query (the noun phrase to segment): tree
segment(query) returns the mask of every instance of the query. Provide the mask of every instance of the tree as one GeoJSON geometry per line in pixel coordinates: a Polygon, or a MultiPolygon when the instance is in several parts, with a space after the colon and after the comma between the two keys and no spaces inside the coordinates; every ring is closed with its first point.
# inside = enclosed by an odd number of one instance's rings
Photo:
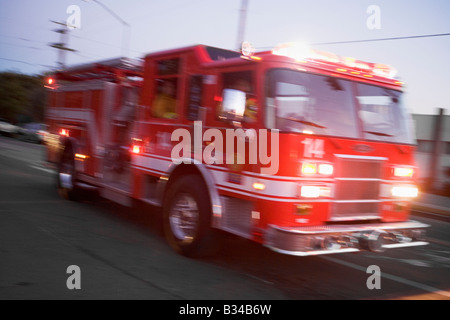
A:
{"type": "Polygon", "coordinates": [[[34,76],[11,72],[0,72],[0,117],[4,118],[12,122],[24,122],[24,120],[40,122],[43,120],[44,116],[45,101],[46,95],[41,76],[34,76]]]}

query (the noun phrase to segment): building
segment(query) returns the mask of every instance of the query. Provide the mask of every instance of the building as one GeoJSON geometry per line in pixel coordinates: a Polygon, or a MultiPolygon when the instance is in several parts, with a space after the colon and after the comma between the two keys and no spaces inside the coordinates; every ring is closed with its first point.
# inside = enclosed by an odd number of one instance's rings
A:
{"type": "Polygon", "coordinates": [[[418,167],[418,178],[422,188],[425,191],[435,191],[450,196],[450,115],[446,115],[444,109],[438,109],[437,114],[413,114],[415,125],[417,144],[416,160],[418,167]]]}

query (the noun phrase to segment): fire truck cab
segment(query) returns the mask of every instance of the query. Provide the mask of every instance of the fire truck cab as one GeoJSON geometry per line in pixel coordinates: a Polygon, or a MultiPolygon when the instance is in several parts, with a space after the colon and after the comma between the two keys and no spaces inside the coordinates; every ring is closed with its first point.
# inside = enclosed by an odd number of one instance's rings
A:
{"type": "Polygon", "coordinates": [[[97,189],[101,196],[127,206],[138,200],[162,208],[164,231],[171,246],[183,255],[196,256],[213,244],[214,229],[220,229],[258,242],[277,252],[301,256],[369,250],[377,252],[390,248],[425,245],[425,224],[409,220],[410,202],[419,192],[415,184],[414,139],[409,116],[402,104],[402,82],[394,78],[394,70],[386,65],[370,63],[290,44],[265,52],[237,52],[201,45],[150,54],[142,61],[119,59],[73,67],[56,73],[50,91],[47,118],[51,134],[47,142],[48,160],[57,166],[59,191],[66,197],[74,198],[80,188],[97,189]]]}

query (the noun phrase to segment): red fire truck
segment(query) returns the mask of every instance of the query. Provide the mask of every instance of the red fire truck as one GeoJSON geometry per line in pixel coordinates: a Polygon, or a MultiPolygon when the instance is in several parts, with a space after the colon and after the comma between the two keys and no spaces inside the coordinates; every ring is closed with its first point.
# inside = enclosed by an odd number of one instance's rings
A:
{"type": "Polygon", "coordinates": [[[419,192],[415,185],[414,142],[410,119],[402,103],[402,82],[394,77],[394,69],[386,65],[366,62],[315,50],[295,44],[286,44],[264,52],[238,52],[200,45],[149,54],[143,60],[117,59],[71,67],[54,74],[48,84],[49,94],[47,117],[50,134],[47,140],[48,161],[56,165],[58,190],[65,197],[75,199],[82,189],[95,189],[103,197],[127,206],[139,201],[161,207],[163,226],[167,240],[176,251],[187,256],[199,255],[212,245],[217,229],[250,239],[280,253],[302,256],[370,250],[376,252],[391,248],[425,245],[425,224],[409,220],[410,202],[419,192]]]}

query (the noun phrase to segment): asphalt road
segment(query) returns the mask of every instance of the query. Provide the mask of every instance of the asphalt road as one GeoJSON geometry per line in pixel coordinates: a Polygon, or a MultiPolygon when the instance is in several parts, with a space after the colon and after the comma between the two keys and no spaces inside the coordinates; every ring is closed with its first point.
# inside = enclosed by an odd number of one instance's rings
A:
{"type": "Polygon", "coordinates": [[[60,198],[55,190],[55,174],[43,164],[44,147],[0,136],[0,299],[139,299],[162,300],[244,300],[377,299],[450,299],[450,223],[418,217],[412,218],[432,225],[429,231],[430,242],[429,246],[394,249],[381,254],[363,253],[308,257],[295,257],[278,254],[254,243],[232,236],[223,236],[218,254],[207,259],[194,260],[178,255],[172,251],[162,236],[155,215],[156,209],[142,206],[132,210],[102,199],[92,197],[82,202],[67,201],[60,198]],[[367,282],[372,273],[367,272],[368,266],[377,265],[381,271],[380,288],[368,289],[367,282]],[[68,285],[76,274],[80,289],[69,289],[68,285]],[[79,266],[79,272],[68,272],[68,266],[79,266]]]}

